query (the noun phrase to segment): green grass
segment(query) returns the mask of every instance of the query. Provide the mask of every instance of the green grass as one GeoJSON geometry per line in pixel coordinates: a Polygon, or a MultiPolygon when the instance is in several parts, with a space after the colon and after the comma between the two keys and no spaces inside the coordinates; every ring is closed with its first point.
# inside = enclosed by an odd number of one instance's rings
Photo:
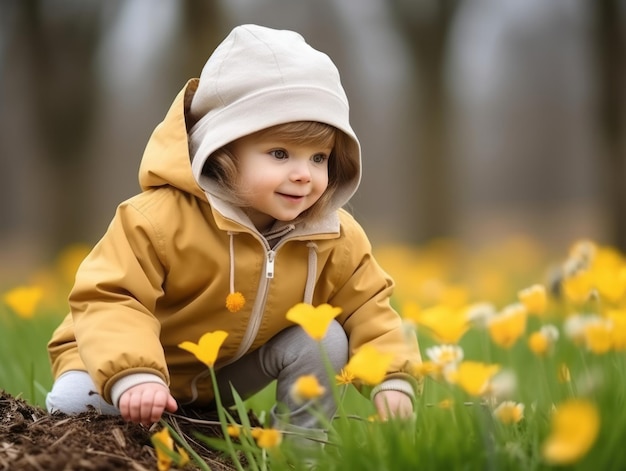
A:
{"type": "MultiPolygon", "coordinates": [[[[379,471],[390,470],[507,470],[524,471],[565,470],[626,470],[626,350],[617,348],[604,353],[593,353],[567,336],[564,327],[565,313],[559,307],[542,318],[529,316],[525,334],[509,349],[496,346],[485,329],[472,328],[458,341],[466,360],[496,364],[516,378],[516,384],[506,397],[493,400],[468,395],[463,389],[442,379],[426,378],[424,392],[416,404],[417,414],[415,420],[382,422],[368,419],[374,414],[373,404],[352,387],[348,388],[337,418],[333,420],[328,444],[317,452],[318,468],[327,471],[350,469],[379,471]],[[547,463],[541,451],[551,434],[555,410],[570,399],[582,399],[594,405],[600,420],[599,432],[591,447],[566,466],[547,463]],[[531,352],[527,342],[529,335],[548,322],[560,330],[560,337],[549,355],[541,357],[531,352]],[[505,398],[524,405],[524,418],[518,423],[504,424],[493,415],[494,407],[505,398]],[[560,381],[557,374],[566,364],[572,379],[568,382],[560,381]]],[[[37,312],[33,318],[23,319],[0,304],[0,388],[33,404],[43,406],[52,381],[45,344],[63,316],[62,312],[37,312]]],[[[298,469],[298,452],[285,443],[279,450],[259,450],[251,439],[244,451],[251,459],[248,469],[277,471],[298,469]]],[[[275,388],[273,384],[239,406],[253,409],[262,421],[273,402],[275,388]]],[[[500,292],[501,298],[516,302],[516,292],[535,280],[506,279],[504,285],[509,295],[500,292]]],[[[438,344],[425,330],[418,328],[420,347],[425,359],[427,348],[438,344]]],[[[578,312],[601,312],[600,306],[592,303],[578,308],[578,312]]],[[[626,314],[626,298],[614,307],[626,314]]],[[[399,281],[407,286],[411,277],[399,281]]],[[[570,427],[578,426],[575,419],[570,427]]]]}
{"type": "MultiPolygon", "coordinates": [[[[585,470],[593,468],[606,470],[623,469],[626,462],[626,376],[626,359],[623,352],[611,352],[601,355],[592,354],[564,339],[552,356],[541,358],[531,354],[522,338],[508,351],[492,344],[482,331],[470,331],[460,342],[466,358],[497,363],[515,372],[519,381],[513,399],[526,405],[524,420],[518,424],[504,425],[495,420],[489,408],[456,387],[427,378],[424,393],[417,403],[418,416],[414,422],[391,421],[386,423],[366,420],[375,412],[371,403],[350,387],[342,405],[346,420],[336,419],[333,423],[335,433],[319,458],[327,471],[345,469],[345,462],[350,463],[350,469],[369,470],[423,469],[446,470],[537,470],[560,469],[585,470]],[[550,418],[553,405],[572,397],[586,397],[598,405],[602,424],[599,437],[590,452],[570,467],[551,467],[541,459],[541,445],[550,432],[550,418]],[[562,362],[569,366],[573,379],[571,383],[559,383],[556,372],[562,362]],[[452,407],[443,408],[438,405],[443,400],[451,401],[452,407]]],[[[46,350],[47,341],[61,316],[40,314],[30,319],[23,319],[4,308],[0,315],[0,354],[2,361],[0,372],[0,388],[42,407],[52,382],[46,350]]],[[[275,385],[271,385],[259,394],[246,401],[246,405],[262,416],[272,402],[275,385]]],[[[285,459],[289,451],[281,455],[263,455],[259,459],[274,470],[291,469],[285,459]]],[[[420,343],[423,351],[436,343],[428,336],[420,333],[420,343]]],[[[529,331],[535,326],[531,320],[529,331]]]]}
{"type": "Polygon", "coordinates": [[[46,346],[47,342],[60,320],[58,315],[39,314],[35,317],[30,319],[22,319],[4,306],[0,306],[0,387],[14,396],[23,398],[30,403],[43,407],[45,403],[45,397],[52,384],[52,379],[46,346]]]}

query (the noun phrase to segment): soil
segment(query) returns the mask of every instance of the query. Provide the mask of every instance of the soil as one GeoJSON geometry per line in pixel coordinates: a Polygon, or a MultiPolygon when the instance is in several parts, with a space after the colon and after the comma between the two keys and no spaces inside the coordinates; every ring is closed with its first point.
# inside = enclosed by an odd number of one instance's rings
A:
{"type": "MultiPolygon", "coordinates": [[[[155,451],[149,438],[155,430],[150,430],[138,424],[126,422],[121,417],[100,415],[94,410],[73,416],[57,413],[52,414],[0,390],[0,471],[103,471],[114,470],[151,471],[157,470],[155,451]]],[[[168,421],[189,440],[197,432],[207,436],[220,436],[219,427],[214,424],[215,417],[198,417],[194,422],[187,419],[168,417],[168,421]]],[[[229,471],[236,468],[226,458],[200,444],[195,439],[193,447],[212,469],[218,471],[229,471]]],[[[184,470],[200,469],[189,463],[184,470]]]]}

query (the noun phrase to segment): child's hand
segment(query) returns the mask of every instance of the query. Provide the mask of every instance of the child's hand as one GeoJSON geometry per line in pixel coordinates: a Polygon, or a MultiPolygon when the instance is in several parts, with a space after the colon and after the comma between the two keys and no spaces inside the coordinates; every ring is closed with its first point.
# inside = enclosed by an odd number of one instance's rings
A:
{"type": "Polygon", "coordinates": [[[119,408],[122,416],[125,420],[140,423],[149,426],[158,421],[161,417],[164,411],[173,412],[178,409],[176,401],[170,393],[167,387],[158,383],[144,383],[130,388],[121,395],[119,402],[119,408]]]}
{"type": "Polygon", "coordinates": [[[393,390],[385,390],[377,393],[374,398],[374,403],[378,412],[378,414],[381,420],[386,420],[392,417],[395,418],[410,418],[414,415],[412,400],[408,395],[402,392],[393,390]]]}

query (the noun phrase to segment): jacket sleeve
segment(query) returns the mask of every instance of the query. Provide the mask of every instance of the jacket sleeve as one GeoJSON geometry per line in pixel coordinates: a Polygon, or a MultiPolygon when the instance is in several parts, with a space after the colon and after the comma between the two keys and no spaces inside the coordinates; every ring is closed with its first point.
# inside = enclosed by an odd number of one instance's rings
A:
{"type": "Polygon", "coordinates": [[[163,293],[163,283],[165,272],[161,247],[162,236],[157,229],[130,200],[120,206],[105,234],[79,268],[74,286],[69,298],[76,339],[80,356],[104,399],[111,402],[111,388],[116,381],[129,374],[146,373],[156,375],[168,384],[169,378],[160,338],[160,323],[154,315],[156,302],[163,293]]]}
{"type": "Polygon", "coordinates": [[[396,378],[408,380],[412,383],[417,393],[421,392],[423,379],[416,373],[416,368],[422,361],[415,331],[404,325],[400,316],[391,305],[391,299],[394,287],[394,283],[390,276],[380,267],[372,253],[370,242],[361,227],[346,213],[342,214],[342,234],[343,242],[337,256],[340,260],[340,276],[335,294],[329,303],[342,308],[342,313],[338,318],[348,335],[350,354],[354,354],[363,344],[370,344],[383,353],[393,353],[393,360],[385,380],[396,378]]]}

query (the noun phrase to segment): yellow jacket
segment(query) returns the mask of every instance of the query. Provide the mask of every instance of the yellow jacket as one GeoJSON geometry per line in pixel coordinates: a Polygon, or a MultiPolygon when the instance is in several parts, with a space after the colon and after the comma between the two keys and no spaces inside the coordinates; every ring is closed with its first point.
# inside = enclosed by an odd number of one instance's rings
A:
{"type": "Polygon", "coordinates": [[[403,330],[400,318],[390,305],[393,282],[375,261],[368,239],[359,224],[341,208],[315,225],[284,226],[285,234],[272,248],[257,231],[236,217],[236,212],[218,211],[192,174],[185,118],[198,82],[194,78],[181,91],[164,120],[155,130],[146,148],[140,170],[141,193],[120,204],[107,231],[79,268],[69,300],[71,311],[54,333],[48,345],[54,376],[76,369],[88,371],[105,399],[112,402],[111,389],[118,380],[129,375],[145,373],[156,375],[169,385],[173,396],[181,402],[208,403],[214,397],[206,367],[192,355],[176,346],[184,341],[196,341],[206,332],[224,330],[229,334],[220,350],[216,368],[232,362],[267,342],[271,337],[292,324],[284,318],[288,309],[303,300],[316,306],[325,302],[343,309],[338,319],[348,335],[351,353],[367,342],[395,355],[388,376],[410,379],[415,365],[421,361],[416,338],[403,330]],[[247,304],[238,312],[232,314],[224,307],[232,273],[236,289],[244,295],[247,304]],[[273,279],[266,276],[273,262],[273,279]]]}

